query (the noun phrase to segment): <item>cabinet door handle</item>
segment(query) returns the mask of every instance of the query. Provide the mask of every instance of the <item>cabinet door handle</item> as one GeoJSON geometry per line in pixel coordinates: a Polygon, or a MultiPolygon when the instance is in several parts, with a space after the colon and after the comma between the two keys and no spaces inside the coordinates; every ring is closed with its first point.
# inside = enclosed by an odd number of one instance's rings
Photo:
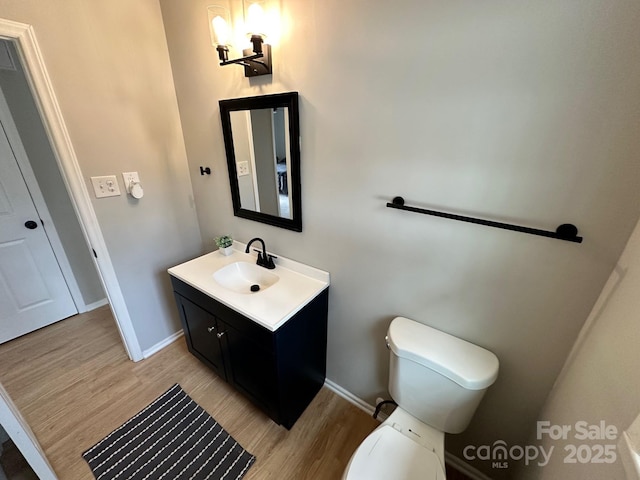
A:
{"type": "Polygon", "coordinates": [[[226,332],[220,332],[216,334],[219,339],[223,337],[226,332]]]}
{"type": "Polygon", "coordinates": [[[213,333],[215,331],[216,327],[215,326],[211,326],[207,328],[207,330],[209,333],[213,333]]]}

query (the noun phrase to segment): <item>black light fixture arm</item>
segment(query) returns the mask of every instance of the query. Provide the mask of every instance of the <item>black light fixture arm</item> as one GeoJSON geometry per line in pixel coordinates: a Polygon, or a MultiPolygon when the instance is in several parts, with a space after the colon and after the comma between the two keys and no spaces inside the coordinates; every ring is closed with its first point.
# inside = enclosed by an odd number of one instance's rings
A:
{"type": "MultiPolygon", "coordinates": [[[[263,38],[259,35],[251,35],[251,42],[253,46],[253,54],[246,55],[252,51],[250,50],[244,50],[245,56],[235,59],[229,60],[228,57],[229,48],[225,45],[219,45],[215,48],[217,49],[220,61],[220,66],[236,64],[252,69],[254,68],[254,64],[259,64],[264,68],[266,72],[271,72],[271,68],[269,64],[257,59],[265,58],[265,53],[263,50],[263,38]]],[[[268,46],[267,46],[267,53],[269,53],[268,46]]]]}
{"type": "Polygon", "coordinates": [[[437,211],[415,207],[405,206],[403,197],[394,197],[393,202],[385,204],[387,207],[435,216],[498,228],[541,236],[577,243],[582,243],[583,238],[577,235],[578,229],[572,224],[563,224],[558,227],[555,232],[499,222],[437,211]]]}
{"type": "Polygon", "coordinates": [[[234,64],[239,64],[245,66],[249,66],[251,65],[245,62],[249,61],[253,61],[260,64],[264,65],[264,63],[256,60],[256,59],[265,57],[263,53],[258,53],[248,56],[243,57],[236,59],[230,60],[226,60],[221,61],[220,65],[222,66],[234,64]]]}

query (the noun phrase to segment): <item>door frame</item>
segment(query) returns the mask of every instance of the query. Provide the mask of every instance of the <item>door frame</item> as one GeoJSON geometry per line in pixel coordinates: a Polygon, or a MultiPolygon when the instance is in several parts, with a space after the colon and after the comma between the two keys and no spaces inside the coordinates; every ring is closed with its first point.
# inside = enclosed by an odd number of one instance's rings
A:
{"type": "Polygon", "coordinates": [[[37,42],[33,26],[0,18],[0,37],[15,41],[19,57],[41,117],[64,182],[87,244],[95,252],[94,260],[127,354],[135,362],[142,360],[144,356],[136,334],[102,233],[68,132],[37,42]]]}
{"type": "Polygon", "coordinates": [[[13,442],[27,460],[31,468],[41,480],[56,480],[56,476],[35,436],[9,396],[5,389],[0,384],[0,423],[13,442]]]}

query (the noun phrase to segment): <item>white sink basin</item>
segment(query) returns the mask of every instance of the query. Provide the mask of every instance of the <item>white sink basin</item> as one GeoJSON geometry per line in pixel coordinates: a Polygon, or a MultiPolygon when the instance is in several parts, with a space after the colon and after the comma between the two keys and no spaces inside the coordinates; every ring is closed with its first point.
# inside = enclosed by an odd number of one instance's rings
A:
{"type": "Polygon", "coordinates": [[[230,264],[216,271],[213,275],[214,280],[223,287],[237,293],[250,294],[262,292],[279,281],[279,276],[265,268],[252,263],[241,261],[230,264]]]}
{"type": "Polygon", "coordinates": [[[168,270],[171,275],[245,316],[271,331],[275,331],[331,284],[329,273],[287,258],[277,254],[276,269],[270,270],[256,265],[256,254],[243,252],[247,245],[234,240],[233,253],[227,257],[215,251],[173,267],[168,270]],[[251,285],[260,285],[260,290],[255,293],[251,291],[251,285]]]}

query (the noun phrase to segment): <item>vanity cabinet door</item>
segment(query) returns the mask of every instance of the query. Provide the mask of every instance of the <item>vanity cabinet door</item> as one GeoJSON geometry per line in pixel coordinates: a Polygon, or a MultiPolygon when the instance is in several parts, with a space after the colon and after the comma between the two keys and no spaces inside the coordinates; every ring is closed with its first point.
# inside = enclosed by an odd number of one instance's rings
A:
{"type": "Polygon", "coordinates": [[[221,339],[227,367],[227,378],[229,382],[244,393],[267,412],[272,418],[277,419],[279,414],[278,407],[276,362],[273,353],[268,350],[259,342],[224,322],[220,322],[221,328],[225,330],[221,339]]]}
{"type": "Polygon", "coordinates": [[[219,333],[217,320],[213,315],[180,295],[176,294],[175,296],[178,306],[189,350],[195,355],[207,364],[220,376],[226,380],[223,358],[219,340],[217,334],[219,333]]]}

